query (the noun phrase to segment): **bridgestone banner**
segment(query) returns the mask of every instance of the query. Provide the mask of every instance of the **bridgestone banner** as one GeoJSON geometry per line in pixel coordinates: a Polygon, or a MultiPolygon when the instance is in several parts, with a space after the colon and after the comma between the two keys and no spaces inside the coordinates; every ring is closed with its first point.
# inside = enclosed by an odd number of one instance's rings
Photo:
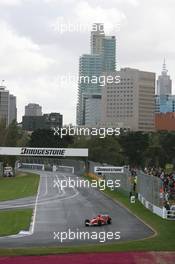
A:
{"type": "Polygon", "coordinates": [[[95,167],[94,170],[95,173],[123,173],[124,172],[124,168],[122,167],[95,167]]]}
{"type": "Polygon", "coordinates": [[[67,157],[65,156],[75,157],[73,156],[82,157],[88,157],[88,149],[79,148],[75,149],[71,148],[35,148],[21,147],[23,148],[17,147],[0,147],[0,155],[19,156],[46,156],[55,157],[62,156],[67,157]]]}

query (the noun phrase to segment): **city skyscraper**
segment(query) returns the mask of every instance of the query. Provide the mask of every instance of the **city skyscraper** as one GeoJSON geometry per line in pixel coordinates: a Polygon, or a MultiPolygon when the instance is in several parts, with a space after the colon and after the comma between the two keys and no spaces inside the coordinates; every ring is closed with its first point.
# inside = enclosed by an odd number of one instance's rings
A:
{"type": "Polygon", "coordinates": [[[97,24],[93,24],[93,27],[91,33],[91,42],[90,40],[91,48],[91,52],[92,56],[94,54],[102,54],[103,50],[103,40],[105,36],[104,29],[104,25],[100,23],[95,23],[97,24]]]}
{"type": "Polygon", "coordinates": [[[103,38],[103,49],[102,56],[104,68],[104,72],[114,71],[116,68],[116,40],[115,36],[107,36],[103,38]]]}
{"type": "Polygon", "coordinates": [[[8,96],[10,96],[9,101],[10,99],[9,108],[9,124],[10,124],[15,120],[17,120],[17,115],[16,100],[16,96],[15,96],[11,94],[8,96]]]}
{"type": "Polygon", "coordinates": [[[157,93],[155,97],[156,105],[156,113],[160,113],[175,112],[175,95],[172,95],[172,81],[170,77],[167,73],[168,73],[168,71],[166,67],[165,58],[164,61],[162,70],[162,74],[158,77],[157,84],[157,93]]]}
{"type": "Polygon", "coordinates": [[[5,121],[7,126],[9,123],[9,91],[5,89],[7,88],[4,86],[0,86],[0,119],[6,120],[5,121]]]}
{"type": "MultiPolygon", "coordinates": [[[[133,131],[155,131],[155,124],[154,120],[155,112],[155,103],[154,99],[155,91],[155,73],[142,71],[135,69],[125,68],[117,71],[117,75],[120,76],[120,83],[107,83],[103,89],[102,94],[101,113],[101,118],[100,127],[114,127],[127,128],[133,131]]],[[[116,72],[111,72],[110,75],[116,77],[116,72]]]]}
{"type": "Polygon", "coordinates": [[[97,124],[100,120],[100,108],[101,100],[102,86],[100,80],[101,76],[103,76],[105,72],[111,71],[115,71],[116,65],[116,40],[115,36],[105,36],[103,24],[97,23],[93,25],[93,29],[91,33],[91,54],[85,54],[80,57],[79,64],[79,77],[78,92],[77,115],[77,124],[84,126],[92,126],[97,124]],[[93,110],[93,114],[90,108],[91,106],[93,110]]]}
{"type": "Polygon", "coordinates": [[[116,66],[116,40],[115,36],[105,36],[104,29],[104,25],[100,23],[98,23],[94,24],[95,28],[94,29],[91,33],[91,53],[92,55],[97,54],[101,55],[103,64],[103,70],[104,72],[109,71],[111,71],[115,70],[116,66]]]}
{"type": "Polygon", "coordinates": [[[166,67],[166,63],[164,58],[163,66],[162,70],[161,75],[158,76],[157,85],[157,95],[168,95],[172,94],[172,81],[169,75],[168,76],[168,71],[166,67]]]}
{"type": "Polygon", "coordinates": [[[8,90],[7,91],[6,86],[0,86],[0,120],[4,120],[7,126],[13,122],[11,121],[17,120],[17,114],[16,101],[16,97],[10,94],[8,90]]]}
{"type": "MultiPolygon", "coordinates": [[[[79,68],[79,76],[78,99],[77,120],[77,124],[80,125],[85,125],[86,123],[85,121],[86,101],[88,98],[92,98],[88,100],[93,100],[93,97],[91,97],[92,93],[94,95],[98,95],[98,104],[100,104],[101,96],[101,88],[98,81],[99,77],[102,72],[103,68],[102,62],[102,58],[100,55],[96,54],[92,55],[89,55],[85,54],[87,55],[83,55],[80,57],[79,68]],[[98,80],[93,82],[91,81],[94,75],[97,79],[98,80]]],[[[95,121],[96,123],[97,117],[99,114],[98,112],[99,106],[96,112],[95,110],[95,113],[94,120],[88,120],[88,123],[92,123],[92,125],[95,121]]]]}

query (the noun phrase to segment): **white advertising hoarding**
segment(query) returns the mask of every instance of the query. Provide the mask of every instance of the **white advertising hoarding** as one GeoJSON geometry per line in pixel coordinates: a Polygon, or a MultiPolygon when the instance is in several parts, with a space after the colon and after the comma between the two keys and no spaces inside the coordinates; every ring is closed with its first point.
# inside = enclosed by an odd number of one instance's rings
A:
{"type": "Polygon", "coordinates": [[[122,167],[103,167],[97,166],[99,167],[95,167],[94,170],[95,173],[123,173],[124,172],[124,168],[122,167]]]}
{"type": "Polygon", "coordinates": [[[88,157],[88,149],[82,148],[41,148],[37,148],[19,147],[0,147],[0,155],[19,156],[49,156],[56,157],[61,156],[68,157],[66,156],[75,157],[73,156],[82,157],[88,157]]]}

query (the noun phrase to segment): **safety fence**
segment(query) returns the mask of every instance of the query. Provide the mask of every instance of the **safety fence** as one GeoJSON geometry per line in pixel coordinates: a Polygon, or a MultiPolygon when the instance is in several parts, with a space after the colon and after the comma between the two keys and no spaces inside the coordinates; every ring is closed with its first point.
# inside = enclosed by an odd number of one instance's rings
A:
{"type": "Polygon", "coordinates": [[[71,159],[61,159],[55,158],[37,157],[20,157],[20,159],[16,162],[19,164],[21,164],[21,168],[26,168],[27,164],[30,166],[29,169],[32,168],[34,168],[38,170],[53,171],[55,166],[56,166],[56,170],[61,172],[62,171],[72,172],[72,170],[75,174],[80,175],[84,174],[86,169],[84,161],[75,160],[71,159]],[[73,169],[73,170],[71,169],[72,167],[73,169]]]}
{"type": "Polygon", "coordinates": [[[152,204],[153,204],[158,207],[162,208],[164,204],[164,197],[162,192],[163,186],[161,179],[157,177],[150,175],[145,174],[141,171],[139,171],[138,174],[138,178],[137,183],[138,193],[140,193],[145,199],[146,200],[152,204]]]}
{"type": "Polygon", "coordinates": [[[3,176],[3,164],[4,163],[0,162],[0,176],[3,176]]]}

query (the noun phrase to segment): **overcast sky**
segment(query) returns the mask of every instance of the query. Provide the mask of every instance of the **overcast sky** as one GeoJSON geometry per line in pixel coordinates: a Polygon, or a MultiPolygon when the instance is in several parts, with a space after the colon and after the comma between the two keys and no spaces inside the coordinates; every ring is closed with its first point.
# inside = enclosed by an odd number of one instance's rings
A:
{"type": "Polygon", "coordinates": [[[90,51],[90,34],[91,24],[95,22],[105,23],[107,34],[116,35],[117,41],[117,60],[118,68],[123,67],[131,67],[156,72],[158,75],[161,71],[164,56],[166,57],[167,67],[174,82],[175,79],[175,35],[174,31],[175,19],[175,0],[107,0],[5,0],[0,0],[0,80],[6,80],[6,85],[12,94],[17,95],[18,121],[21,121],[21,117],[24,113],[24,106],[30,102],[39,103],[42,107],[44,113],[51,112],[61,112],[64,116],[64,124],[75,123],[77,95],[77,88],[76,77],[78,73],[78,66],[79,56],[90,51]],[[73,24],[75,29],[68,29],[69,24],[73,24]],[[75,78],[74,82],[69,81],[69,78],[75,78]],[[61,28],[67,30],[67,32],[61,32],[61,28]]]}

